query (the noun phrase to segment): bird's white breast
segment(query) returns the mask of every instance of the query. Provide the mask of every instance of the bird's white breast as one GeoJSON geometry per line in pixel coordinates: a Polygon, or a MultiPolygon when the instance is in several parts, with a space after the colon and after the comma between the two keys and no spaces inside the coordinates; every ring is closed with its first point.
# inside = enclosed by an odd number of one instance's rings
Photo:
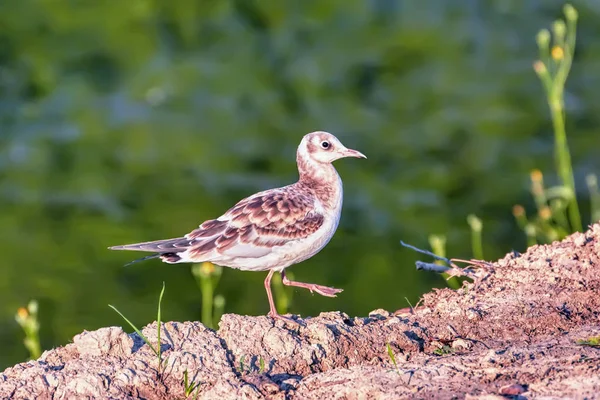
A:
{"type": "Polygon", "coordinates": [[[317,212],[321,212],[325,217],[323,224],[313,235],[299,241],[294,247],[296,256],[290,264],[276,270],[281,270],[288,266],[305,260],[311,257],[320,251],[330,240],[333,236],[338,226],[341,214],[343,199],[343,190],[341,181],[338,176],[339,196],[335,204],[334,208],[327,208],[316,199],[316,208],[317,212]]]}

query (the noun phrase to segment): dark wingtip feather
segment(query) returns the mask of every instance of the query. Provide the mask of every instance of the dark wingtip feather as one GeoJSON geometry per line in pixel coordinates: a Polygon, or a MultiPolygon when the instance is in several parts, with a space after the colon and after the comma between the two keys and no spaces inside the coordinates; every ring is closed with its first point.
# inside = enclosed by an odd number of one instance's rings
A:
{"type": "Polygon", "coordinates": [[[160,257],[161,255],[160,253],[156,253],[137,259],[136,259],[124,265],[124,267],[127,267],[138,262],[144,261],[146,260],[160,257]]]}

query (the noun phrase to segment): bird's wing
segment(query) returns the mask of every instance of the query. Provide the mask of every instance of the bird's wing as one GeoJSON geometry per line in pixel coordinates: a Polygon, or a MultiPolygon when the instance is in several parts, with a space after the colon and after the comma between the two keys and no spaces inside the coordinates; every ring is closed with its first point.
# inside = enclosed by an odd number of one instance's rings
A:
{"type": "Polygon", "coordinates": [[[264,256],[270,253],[275,246],[281,246],[293,241],[304,239],[319,229],[324,221],[324,215],[316,210],[314,198],[298,191],[294,191],[292,186],[283,188],[265,191],[244,199],[239,202],[218,219],[206,221],[197,229],[189,233],[184,237],[191,242],[187,252],[187,258],[194,260],[201,260],[210,255],[212,260],[221,257],[242,257],[255,258],[264,256]]]}

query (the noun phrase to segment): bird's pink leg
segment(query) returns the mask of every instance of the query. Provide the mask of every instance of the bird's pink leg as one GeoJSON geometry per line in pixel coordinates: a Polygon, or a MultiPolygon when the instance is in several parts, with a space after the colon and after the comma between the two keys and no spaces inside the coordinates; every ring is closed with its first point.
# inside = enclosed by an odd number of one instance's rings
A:
{"type": "Polygon", "coordinates": [[[270,270],[264,282],[264,284],[267,294],[270,307],[270,312],[267,314],[273,318],[277,318],[279,315],[277,312],[274,302],[273,297],[271,290],[271,280],[274,273],[274,270],[270,270]]]}
{"type": "Polygon", "coordinates": [[[275,271],[274,270],[270,270],[264,282],[264,284],[267,294],[270,307],[270,312],[269,310],[268,316],[274,319],[278,319],[282,320],[286,322],[291,322],[295,324],[299,324],[298,322],[290,318],[287,318],[279,314],[276,309],[271,289],[271,280],[273,275],[275,271]]]}
{"type": "Polygon", "coordinates": [[[307,289],[311,291],[311,292],[315,292],[323,296],[332,297],[336,297],[336,294],[341,292],[344,290],[335,288],[323,286],[315,284],[292,281],[287,278],[284,271],[281,271],[282,281],[283,285],[298,287],[307,289]]]}

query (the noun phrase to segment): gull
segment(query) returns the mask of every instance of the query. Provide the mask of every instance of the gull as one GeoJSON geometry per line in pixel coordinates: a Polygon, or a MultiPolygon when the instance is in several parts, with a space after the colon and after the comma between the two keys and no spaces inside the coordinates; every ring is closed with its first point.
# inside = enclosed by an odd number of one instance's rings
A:
{"type": "Polygon", "coordinates": [[[157,257],[168,264],[210,262],[218,265],[246,271],[269,271],[264,282],[270,308],[268,315],[274,319],[285,319],[276,310],[271,290],[271,280],[274,273],[279,271],[284,285],[303,288],[327,297],[334,297],[343,290],[310,283],[306,283],[289,280],[285,274],[285,269],[314,256],[329,242],[336,230],[340,219],[343,199],[343,188],[341,179],[331,162],[345,157],[366,158],[362,153],[345,147],[333,134],[317,130],[304,136],[297,150],[298,181],[290,185],[260,192],[241,200],[220,217],[203,222],[200,226],[183,237],[110,247],[111,250],[127,250],[153,252],[153,254],[131,263],[157,257]]]}

